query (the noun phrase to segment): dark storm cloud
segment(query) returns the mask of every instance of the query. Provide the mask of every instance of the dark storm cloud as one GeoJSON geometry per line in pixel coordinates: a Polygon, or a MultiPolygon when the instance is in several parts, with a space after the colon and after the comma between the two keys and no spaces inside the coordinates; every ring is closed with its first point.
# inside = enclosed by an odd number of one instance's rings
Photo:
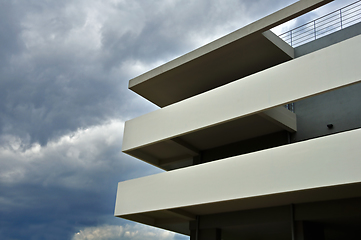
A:
{"type": "Polygon", "coordinates": [[[141,59],[144,63],[151,64],[159,59],[166,61],[183,54],[219,37],[243,26],[247,23],[275,10],[284,5],[286,1],[272,1],[272,5],[269,1],[248,1],[230,0],[226,2],[214,1],[158,1],[156,2],[144,1],[133,2],[129,7],[127,2],[121,2],[115,5],[120,14],[107,21],[102,30],[103,38],[102,40],[104,51],[114,53],[105,61],[107,66],[113,66],[124,60],[123,56],[133,59],[141,59]]]}
{"type": "Polygon", "coordinates": [[[247,2],[231,0],[225,3],[217,1],[194,1],[190,2],[178,1],[115,1],[111,2],[91,1],[16,1],[9,3],[2,3],[2,26],[0,36],[4,59],[0,73],[2,77],[0,94],[1,98],[0,133],[5,134],[13,134],[28,139],[30,143],[39,142],[44,146],[49,139],[55,138],[81,127],[86,127],[99,124],[110,118],[122,118],[152,109],[150,103],[143,101],[141,105],[131,92],[126,90],[127,82],[130,78],[193,49],[242,26],[265,13],[281,7],[281,3],[264,1],[260,5],[257,1],[247,2]],[[132,71],[130,66],[138,64],[140,69],[132,71]]]}
{"type": "Polygon", "coordinates": [[[48,142],[47,147],[34,144],[29,148],[22,148],[20,139],[13,138],[8,140],[9,145],[0,147],[0,152],[2,168],[0,170],[0,239],[8,239],[9,236],[20,239],[70,239],[79,228],[108,223],[122,223],[113,217],[114,205],[117,182],[142,176],[156,173],[160,171],[130,157],[126,157],[120,152],[122,135],[117,133],[122,127],[123,123],[119,121],[114,121],[104,125],[78,131],[54,141],[48,142]]]}
{"type": "Polygon", "coordinates": [[[14,53],[18,53],[22,49],[22,45],[18,38],[21,29],[20,28],[19,24],[16,20],[18,17],[17,13],[14,9],[10,1],[1,1],[0,4],[0,47],[0,68],[2,68],[10,56],[14,53]]]}
{"type": "MultiPolygon", "coordinates": [[[[11,13],[2,16],[4,25],[0,38],[4,42],[2,51],[6,57],[1,68],[1,88],[0,92],[2,100],[0,104],[1,134],[14,134],[23,138],[28,136],[30,143],[39,142],[43,145],[50,139],[75,130],[79,127],[84,127],[99,124],[110,118],[120,118],[124,112],[132,112],[127,108],[131,103],[131,96],[126,89],[126,82],[125,73],[103,69],[101,62],[101,48],[97,47],[95,43],[88,43],[94,35],[83,36],[75,31],[92,31],[93,26],[88,30],[85,26],[89,13],[84,11],[67,10],[64,3],[53,6],[48,3],[44,5],[38,3],[28,4],[28,11],[21,11],[25,6],[7,3],[4,10],[11,13]],[[21,43],[23,47],[20,49],[17,42],[21,43]],[[7,29],[15,29],[8,32],[7,29]]],[[[72,6],[77,8],[82,6],[72,6]]]]}
{"type": "Polygon", "coordinates": [[[0,232],[1,239],[7,239],[7,235],[15,239],[24,239],[25,236],[30,236],[26,239],[69,239],[74,233],[74,226],[77,225],[79,226],[96,225],[98,216],[110,211],[104,207],[103,198],[99,198],[99,195],[93,192],[79,191],[53,187],[39,187],[38,185],[21,184],[15,189],[11,186],[0,186],[5,193],[3,197],[14,199],[13,207],[8,206],[7,211],[2,211],[0,220],[2,230],[6,229],[3,234],[0,232]],[[94,205],[99,207],[94,209],[94,205]]]}

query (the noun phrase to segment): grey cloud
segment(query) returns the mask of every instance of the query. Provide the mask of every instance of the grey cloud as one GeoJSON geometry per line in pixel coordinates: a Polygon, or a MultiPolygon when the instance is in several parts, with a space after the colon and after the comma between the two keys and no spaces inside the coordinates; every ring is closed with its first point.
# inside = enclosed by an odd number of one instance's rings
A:
{"type": "Polygon", "coordinates": [[[1,239],[9,239],[10,235],[14,239],[69,239],[78,226],[96,225],[100,219],[99,217],[111,211],[110,206],[105,206],[105,198],[110,196],[102,196],[92,192],[80,191],[82,192],[56,187],[47,187],[30,184],[20,184],[15,186],[7,186],[1,183],[1,188],[5,197],[13,199],[13,206],[7,206],[6,211],[1,211],[0,221],[1,227],[0,235],[1,239]]]}
{"type": "Polygon", "coordinates": [[[107,124],[77,131],[73,134],[64,136],[56,141],[50,141],[45,147],[35,143],[30,147],[23,148],[21,140],[8,135],[8,145],[0,147],[0,152],[2,168],[0,170],[0,187],[1,191],[0,200],[0,239],[6,239],[10,236],[21,239],[28,239],[27,236],[33,236],[29,239],[69,239],[79,228],[107,223],[125,223],[113,217],[114,204],[117,182],[142,176],[156,173],[161,171],[126,156],[120,152],[122,122],[114,121],[107,124]]]}
{"type": "MultiPolygon", "coordinates": [[[[74,130],[80,126],[85,127],[100,123],[109,118],[121,118],[125,111],[131,112],[128,106],[132,96],[126,90],[126,82],[125,73],[118,72],[118,75],[102,68],[101,58],[98,59],[99,49],[93,49],[89,46],[82,46],[78,41],[83,41],[81,34],[71,32],[84,23],[86,16],[80,11],[75,13],[71,11],[64,19],[58,19],[65,14],[64,6],[55,6],[53,10],[50,6],[42,6],[36,5],[28,8],[33,11],[26,12],[22,17],[5,19],[8,25],[22,25],[22,32],[17,35],[27,47],[21,51],[13,51],[9,53],[11,55],[0,73],[2,77],[0,94],[3,100],[0,105],[2,111],[0,124],[2,134],[16,134],[23,137],[24,133],[30,134],[31,142],[40,142],[43,146],[50,139],[74,130]]],[[[8,33],[0,35],[0,39],[6,38],[8,33]]],[[[145,105],[148,109],[151,105],[146,103],[145,105]]],[[[22,6],[11,6],[14,8],[22,6]]],[[[72,6],[76,8],[82,6],[72,6]]]]}
{"type": "MultiPolygon", "coordinates": [[[[213,39],[227,33],[240,27],[254,18],[245,6],[244,2],[235,0],[226,2],[212,1],[198,1],[186,2],[182,1],[144,2],[130,6],[137,14],[128,19],[121,14],[109,19],[102,29],[103,37],[103,47],[106,51],[118,53],[111,56],[107,61],[107,65],[115,65],[122,61],[122,56],[127,56],[136,59],[140,59],[148,63],[159,59],[168,60],[185,53],[207,42],[194,42],[195,38],[213,39]],[[123,26],[127,26],[127,30],[123,34],[119,35],[120,30],[123,26]],[[138,23],[139,19],[144,19],[146,22],[138,23]]],[[[117,7],[121,13],[128,11],[128,5],[118,5],[117,7]]]]}
{"type": "MultiPolygon", "coordinates": [[[[9,143],[0,147],[0,154],[2,157],[2,167],[0,170],[0,181],[9,184],[20,184],[24,183],[37,185],[63,187],[71,189],[91,190],[102,189],[106,188],[110,185],[116,185],[116,182],[121,181],[139,176],[145,175],[148,169],[152,169],[138,161],[121,153],[121,142],[123,123],[120,121],[112,121],[108,123],[86,129],[81,129],[71,134],[65,135],[54,141],[50,141],[45,147],[38,144],[32,144],[29,148],[28,143],[23,144],[22,139],[13,136],[9,136],[2,141],[9,143]],[[128,171],[128,169],[137,169],[137,171],[128,171]],[[116,177],[116,179],[110,179],[109,176],[116,177]]],[[[150,173],[160,172],[154,169],[150,173]]]]}
{"type": "MultiPolygon", "coordinates": [[[[0,132],[4,134],[15,134],[21,137],[30,137],[30,142],[40,142],[43,146],[51,139],[55,138],[81,127],[86,127],[102,123],[110,118],[125,118],[143,113],[156,108],[146,101],[142,101],[127,89],[127,81],[144,71],[187,52],[207,42],[236,29],[263,13],[256,11],[256,3],[233,0],[228,2],[210,1],[185,2],[181,1],[159,1],[155,3],[147,1],[119,1],[114,3],[94,1],[45,1],[15,2],[8,6],[12,13],[2,16],[8,28],[13,30],[13,34],[1,33],[0,39],[6,42],[20,42],[22,47],[15,44],[9,51],[10,55],[0,73],[2,77],[0,94],[1,98],[0,132]],[[133,73],[127,67],[131,62],[138,62],[143,65],[143,69],[133,73]]],[[[279,6],[281,4],[271,4],[267,1],[262,1],[263,8],[279,6]]]]}
{"type": "Polygon", "coordinates": [[[4,68],[4,64],[8,61],[12,54],[20,52],[23,48],[23,44],[19,38],[19,34],[21,33],[21,26],[17,20],[19,15],[11,1],[1,1],[0,4],[0,63],[0,69],[4,68]]]}

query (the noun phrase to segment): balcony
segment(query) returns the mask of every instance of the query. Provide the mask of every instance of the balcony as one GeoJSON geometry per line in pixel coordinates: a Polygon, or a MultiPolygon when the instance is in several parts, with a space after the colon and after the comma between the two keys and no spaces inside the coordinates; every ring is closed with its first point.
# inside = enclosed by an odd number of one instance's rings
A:
{"type": "Polygon", "coordinates": [[[357,23],[361,22],[361,1],[357,1],[321,17],[281,34],[279,37],[293,47],[296,47],[318,39],[335,32],[346,28],[351,26],[357,23]]]}
{"type": "Polygon", "coordinates": [[[195,216],[285,205],[327,200],[357,197],[361,197],[361,162],[359,158],[361,151],[359,144],[361,137],[361,129],[345,132],[274,148],[172,171],[119,183],[118,187],[115,211],[116,216],[189,235],[189,221],[194,220],[195,216]]]}
{"type": "Polygon", "coordinates": [[[288,103],[355,83],[360,82],[361,69],[358,64],[361,60],[361,50],[358,46],[361,40],[361,36],[357,36],[339,43],[276,66],[182,101],[126,122],[122,151],[149,163],[167,170],[169,164],[178,163],[192,165],[186,162],[198,155],[200,151],[231,143],[264,135],[274,132],[286,130],[290,132],[296,131],[296,115],[281,106],[288,103]]]}
{"type": "Polygon", "coordinates": [[[276,26],[325,4],[332,0],[317,0],[313,1],[299,1],[279,11],[208,44],[137,77],[129,81],[129,88],[133,91],[159,106],[164,107],[223,85],[279,64],[293,59],[294,55],[293,48],[271,32],[269,30],[276,26]]]}

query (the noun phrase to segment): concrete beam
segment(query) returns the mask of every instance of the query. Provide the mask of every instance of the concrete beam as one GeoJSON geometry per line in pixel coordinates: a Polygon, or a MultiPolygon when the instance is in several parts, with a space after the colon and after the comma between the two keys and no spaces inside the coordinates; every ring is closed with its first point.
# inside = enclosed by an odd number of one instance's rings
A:
{"type": "Polygon", "coordinates": [[[361,35],[350,39],[266,70],[204,93],[193,97],[126,122],[122,151],[127,152],[149,145],[222,124],[259,113],[292,102],[345,86],[356,83],[361,81],[361,69],[358,64],[361,60],[361,50],[359,46],[361,35]]]}
{"type": "Polygon", "coordinates": [[[360,186],[361,180],[361,175],[359,175],[361,150],[359,146],[361,139],[361,129],[350,131],[274,148],[207,163],[119,183],[116,202],[115,215],[120,217],[124,215],[135,215],[145,212],[153,212],[179,208],[196,215],[210,214],[225,211],[235,211],[242,207],[247,207],[247,201],[252,203],[249,208],[266,207],[311,201],[318,201],[339,198],[353,197],[361,195],[360,191],[355,191],[352,186],[360,186]],[[330,187],[340,187],[336,192],[330,187]],[[309,190],[313,194],[307,194],[309,190]]]}
{"type": "Polygon", "coordinates": [[[205,55],[211,52],[224,46],[240,39],[248,35],[256,33],[262,33],[275,27],[292,19],[300,16],[321,6],[333,1],[334,0],[301,0],[297,2],[246,26],[223,37],[201,47],[193,51],[167,63],[135,78],[129,81],[129,88],[133,88],[132,87],[155,76],[180,66],[187,62],[205,55]]]}
{"type": "Polygon", "coordinates": [[[184,149],[186,153],[193,157],[196,156],[200,155],[200,151],[193,146],[179,138],[169,139],[175,144],[176,144],[184,149]]]}
{"type": "Polygon", "coordinates": [[[177,209],[173,209],[169,210],[166,210],[164,211],[170,214],[175,216],[176,217],[189,221],[194,221],[196,218],[196,216],[183,210],[177,209]]]}
{"type": "Polygon", "coordinates": [[[243,77],[292,59],[294,55],[293,48],[289,46],[268,30],[278,25],[288,21],[325,4],[331,2],[331,0],[301,0],[238,30],[184,55],[137,77],[129,81],[129,88],[159,106],[163,107],[201,93],[243,77]]]}

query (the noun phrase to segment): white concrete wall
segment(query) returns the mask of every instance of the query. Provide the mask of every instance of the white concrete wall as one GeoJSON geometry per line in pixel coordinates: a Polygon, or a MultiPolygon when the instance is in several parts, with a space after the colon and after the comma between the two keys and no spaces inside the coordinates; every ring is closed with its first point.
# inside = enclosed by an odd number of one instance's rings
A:
{"type": "Polygon", "coordinates": [[[116,216],[183,207],[240,199],[304,190],[309,189],[314,189],[345,184],[361,182],[361,150],[360,146],[361,138],[361,129],[360,129],[323,137],[261,151],[203,164],[119,183],[118,187],[115,212],[116,216]]]}
{"type": "Polygon", "coordinates": [[[329,47],[241,79],[231,83],[158,110],[126,122],[122,150],[125,151],[134,149],[164,140],[169,139],[232,120],[261,112],[271,108],[327,91],[361,81],[361,47],[360,49],[361,35],[329,47]]]}

